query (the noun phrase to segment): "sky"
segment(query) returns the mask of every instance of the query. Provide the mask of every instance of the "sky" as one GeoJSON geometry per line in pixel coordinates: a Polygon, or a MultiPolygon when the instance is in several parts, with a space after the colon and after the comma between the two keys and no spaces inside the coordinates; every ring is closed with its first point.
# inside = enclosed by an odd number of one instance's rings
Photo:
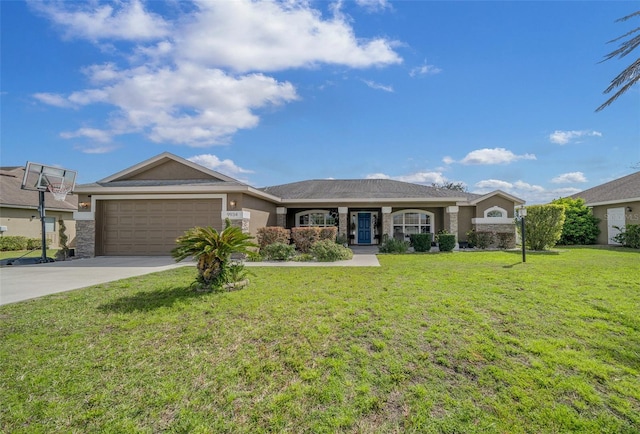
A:
{"type": "Polygon", "coordinates": [[[640,9],[636,1],[391,1],[383,0],[323,1],[100,1],[1,1],[0,165],[22,167],[28,160],[78,171],[77,183],[91,183],[167,151],[259,188],[310,179],[384,178],[422,184],[461,183],[471,192],[481,194],[500,189],[535,204],[566,196],[640,170],[640,86],[636,85],[602,112],[594,110],[608,98],[603,92],[614,77],[640,55],[600,62],[619,42],[606,43],[639,26],[640,18],[616,23],[616,19],[640,9]]]}

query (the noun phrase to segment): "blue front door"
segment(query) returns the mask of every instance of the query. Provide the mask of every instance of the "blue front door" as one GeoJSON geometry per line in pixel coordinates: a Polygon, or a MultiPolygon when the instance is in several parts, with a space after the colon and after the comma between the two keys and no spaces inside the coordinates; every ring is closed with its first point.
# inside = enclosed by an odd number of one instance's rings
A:
{"type": "Polygon", "coordinates": [[[371,244],[371,213],[358,213],[358,233],[357,244],[371,244]]]}

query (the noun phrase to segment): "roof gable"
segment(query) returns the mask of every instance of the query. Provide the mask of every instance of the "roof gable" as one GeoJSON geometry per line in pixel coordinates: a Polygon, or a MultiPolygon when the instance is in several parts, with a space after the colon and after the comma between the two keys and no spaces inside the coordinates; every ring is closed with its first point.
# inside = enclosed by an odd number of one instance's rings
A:
{"type": "Polygon", "coordinates": [[[237,182],[236,180],[220,173],[167,152],[165,152],[152,158],[137,164],[101,180],[97,183],[106,183],[122,181],[143,181],[202,180],[229,182],[237,182]]]}
{"type": "Polygon", "coordinates": [[[592,205],[601,203],[618,202],[622,202],[634,200],[640,200],[640,171],[634,173],[594,187],[575,194],[570,196],[573,198],[581,198],[585,200],[586,205],[592,205]]]}
{"type": "Polygon", "coordinates": [[[470,204],[475,205],[490,198],[494,196],[499,196],[504,198],[510,201],[512,201],[517,205],[524,205],[525,201],[517,197],[505,192],[501,190],[496,190],[487,194],[480,196],[475,199],[470,201],[470,204]]]}
{"type": "MultiPolygon", "coordinates": [[[[39,206],[39,191],[23,190],[21,187],[25,169],[24,167],[2,167],[0,170],[0,205],[5,207],[37,209],[39,206]]],[[[45,209],[73,211],[77,209],[78,199],[76,195],[68,194],[64,201],[57,201],[50,192],[45,192],[45,209]]]]}

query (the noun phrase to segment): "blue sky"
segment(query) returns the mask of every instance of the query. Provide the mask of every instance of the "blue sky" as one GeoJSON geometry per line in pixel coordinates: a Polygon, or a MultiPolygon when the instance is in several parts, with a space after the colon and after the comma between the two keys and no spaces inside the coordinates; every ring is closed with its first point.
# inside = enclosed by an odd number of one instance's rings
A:
{"type": "Polygon", "coordinates": [[[631,58],[598,62],[617,46],[606,42],[640,25],[637,20],[615,24],[615,20],[638,9],[638,2],[402,1],[377,0],[304,2],[195,1],[135,1],[108,2],[1,2],[1,165],[8,166],[34,161],[77,170],[79,183],[93,182],[167,150],[258,187],[312,179],[387,178],[419,183],[461,182],[478,194],[499,188],[535,204],[549,201],[636,171],[640,158],[640,90],[637,85],[601,113],[594,110],[607,98],[602,92],[613,78],[631,62],[631,58]]]}

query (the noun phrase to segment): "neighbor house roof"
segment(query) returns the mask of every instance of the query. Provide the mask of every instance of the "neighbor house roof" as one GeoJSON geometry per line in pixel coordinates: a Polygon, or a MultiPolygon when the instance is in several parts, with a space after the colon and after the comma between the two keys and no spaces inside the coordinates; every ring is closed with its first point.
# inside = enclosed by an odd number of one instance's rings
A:
{"type": "Polygon", "coordinates": [[[262,191],[281,198],[285,201],[290,200],[356,200],[360,199],[427,200],[432,199],[450,201],[467,201],[477,199],[480,195],[397,181],[385,179],[367,179],[333,180],[322,179],[324,180],[308,180],[263,188],[262,191]]]}
{"type": "Polygon", "coordinates": [[[593,206],[624,202],[640,201],[640,171],[634,173],[594,187],[575,194],[570,197],[575,198],[581,198],[585,200],[586,205],[593,206]]]}
{"type": "MultiPolygon", "coordinates": [[[[25,167],[0,167],[0,206],[10,208],[20,208],[37,209],[39,206],[39,195],[38,191],[24,190],[21,187],[24,176],[25,167]]],[[[64,201],[56,201],[51,193],[45,192],[45,208],[52,210],[73,211],[77,210],[78,199],[76,195],[69,194],[64,201]]]]}

